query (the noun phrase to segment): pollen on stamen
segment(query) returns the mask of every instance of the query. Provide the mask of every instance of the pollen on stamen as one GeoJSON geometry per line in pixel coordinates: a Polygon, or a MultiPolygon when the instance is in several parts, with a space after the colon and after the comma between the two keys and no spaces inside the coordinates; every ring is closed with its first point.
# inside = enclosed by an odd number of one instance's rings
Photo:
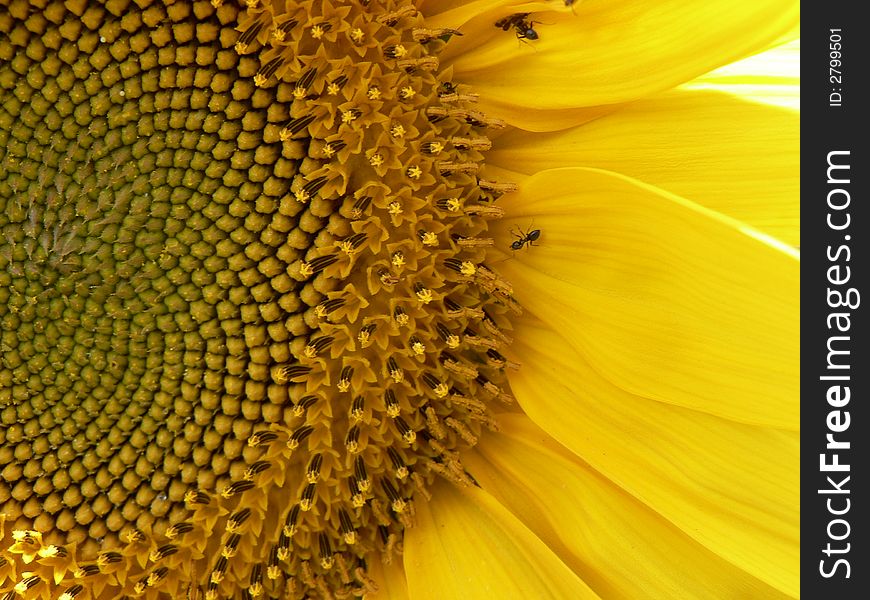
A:
{"type": "Polygon", "coordinates": [[[445,148],[444,143],[436,141],[434,142],[428,142],[421,145],[421,151],[422,151],[428,154],[436,155],[441,153],[445,148]]]}
{"type": "Polygon", "coordinates": [[[221,556],[229,560],[236,556],[238,550],[238,546],[242,536],[238,533],[231,533],[228,537],[221,551],[221,556]]]}
{"type": "Polygon", "coordinates": [[[149,557],[152,562],[158,562],[161,560],[178,552],[178,546],[171,544],[167,544],[156,549],[151,553],[149,557]]]}
{"type": "Polygon", "coordinates": [[[220,494],[223,498],[227,499],[248,490],[252,489],[255,485],[255,483],[251,481],[238,481],[228,485],[222,490],[220,494]]]}
{"type": "Polygon", "coordinates": [[[353,425],[350,429],[345,439],[345,447],[350,454],[356,454],[362,450],[359,444],[359,440],[360,430],[358,425],[353,425]]]}
{"type": "Polygon", "coordinates": [[[398,402],[394,392],[389,388],[384,395],[384,400],[386,407],[388,416],[392,418],[398,417],[401,413],[401,409],[398,402]]]}
{"type": "Polygon", "coordinates": [[[353,368],[348,366],[343,368],[340,375],[340,378],[337,385],[339,391],[344,392],[348,391],[350,387],[350,381],[353,374],[353,368]]]}
{"type": "Polygon", "coordinates": [[[422,231],[419,235],[422,243],[426,246],[438,246],[438,240],[437,235],[433,232],[426,231],[422,231]]]}
{"type": "Polygon", "coordinates": [[[399,367],[394,358],[390,357],[388,360],[388,368],[389,374],[392,379],[394,383],[399,383],[403,381],[404,377],[404,371],[399,367]]]}
{"type": "Polygon", "coordinates": [[[420,356],[424,355],[426,350],[425,344],[419,340],[416,336],[412,336],[409,341],[412,351],[415,355],[420,356]]]}
{"type": "Polygon", "coordinates": [[[111,564],[115,564],[119,563],[123,561],[123,557],[120,553],[112,551],[108,551],[100,554],[97,559],[97,564],[101,567],[107,566],[111,564]]]}
{"type": "Polygon", "coordinates": [[[432,291],[421,284],[416,284],[414,290],[417,297],[419,301],[423,304],[428,304],[434,300],[434,296],[432,291]]]}
{"type": "Polygon", "coordinates": [[[371,337],[372,333],[376,330],[376,324],[369,324],[362,327],[356,339],[360,342],[361,347],[368,347],[371,343],[371,337]]]}
{"type": "Polygon", "coordinates": [[[80,595],[84,588],[81,584],[76,584],[66,589],[62,595],[58,597],[58,600],[74,600],[80,595]]]}

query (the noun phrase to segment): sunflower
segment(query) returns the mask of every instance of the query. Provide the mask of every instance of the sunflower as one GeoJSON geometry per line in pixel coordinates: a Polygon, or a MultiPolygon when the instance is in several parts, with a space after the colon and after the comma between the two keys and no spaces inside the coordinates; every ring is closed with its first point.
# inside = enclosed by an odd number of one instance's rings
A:
{"type": "Polygon", "coordinates": [[[798,596],[798,297],[797,118],[765,58],[794,54],[797,22],[796,2],[401,0],[312,1],[0,0],[0,588],[1,598],[113,598],[773,598],[798,596]]]}

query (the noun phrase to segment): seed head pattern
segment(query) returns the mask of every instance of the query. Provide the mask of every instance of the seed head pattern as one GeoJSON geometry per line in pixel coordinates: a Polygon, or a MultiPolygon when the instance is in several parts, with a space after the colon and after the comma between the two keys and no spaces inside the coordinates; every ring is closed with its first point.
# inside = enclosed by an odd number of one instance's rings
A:
{"type": "Polygon", "coordinates": [[[474,108],[475,96],[439,67],[438,52],[456,30],[430,28],[407,0],[308,1],[0,0],[0,531],[0,598],[345,598],[363,595],[375,585],[365,571],[372,560],[391,560],[435,476],[471,485],[457,452],[476,443],[482,428],[496,428],[490,407],[512,402],[504,371],[517,365],[501,354],[510,341],[509,315],[521,313],[510,285],[485,263],[487,220],[503,216],[495,200],[515,185],[484,178],[483,154],[491,145],[486,132],[504,125],[474,108]]]}

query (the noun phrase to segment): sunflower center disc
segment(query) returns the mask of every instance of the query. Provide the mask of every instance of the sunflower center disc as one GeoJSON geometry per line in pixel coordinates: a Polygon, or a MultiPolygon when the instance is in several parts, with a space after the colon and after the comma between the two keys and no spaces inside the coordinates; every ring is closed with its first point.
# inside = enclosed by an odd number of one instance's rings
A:
{"type": "Polygon", "coordinates": [[[493,427],[489,404],[509,401],[504,378],[507,313],[519,311],[508,283],[484,265],[486,220],[503,214],[492,202],[512,186],[481,178],[482,154],[491,144],[481,131],[502,125],[474,109],[473,96],[439,75],[438,51],[455,31],[429,28],[409,2],[196,2],[15,0],[0,16],[0,351],[0,540],[0,592],[51,598],[142,596],[179,598],[197,591],[207,597],[349,597],[372,589],[365,562],[390,558],[434,476],[469,482],[456,451],[475,443],[482,426],[493,427]]]}

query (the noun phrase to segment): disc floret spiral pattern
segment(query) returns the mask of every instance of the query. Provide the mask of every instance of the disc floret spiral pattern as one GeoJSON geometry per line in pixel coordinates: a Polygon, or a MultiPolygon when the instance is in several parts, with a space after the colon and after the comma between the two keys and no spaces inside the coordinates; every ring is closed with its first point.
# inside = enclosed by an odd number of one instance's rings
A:
{"type": "Polygon", "coordinates": [[[508,314],[519,313],[510,285],[485,263],[487,220],[503,216],[495,200],[515,186],[483,177],[483,153],[491,146],[486,131],[503,125],[474,108],[475,96],[439,67],[438,52],[456,31],[429,28],[412,3],[400,1],[196,2],[36,0],[5,2],[0,18],[0,81],[4,102],[0,115],[0,315],[3,357],[0,367],[0,421],[2,428],[0,591],[28,598],[132,597],[281,598],[360,596],[375,586],[365,571],[370,561],[391,559],[435,475],[469,485],[457,451],[476,442],[482,427],[496,428],[489,407],[511,401],[503,369],[516,366],[500,352],[510,343],[508,314]]]}

